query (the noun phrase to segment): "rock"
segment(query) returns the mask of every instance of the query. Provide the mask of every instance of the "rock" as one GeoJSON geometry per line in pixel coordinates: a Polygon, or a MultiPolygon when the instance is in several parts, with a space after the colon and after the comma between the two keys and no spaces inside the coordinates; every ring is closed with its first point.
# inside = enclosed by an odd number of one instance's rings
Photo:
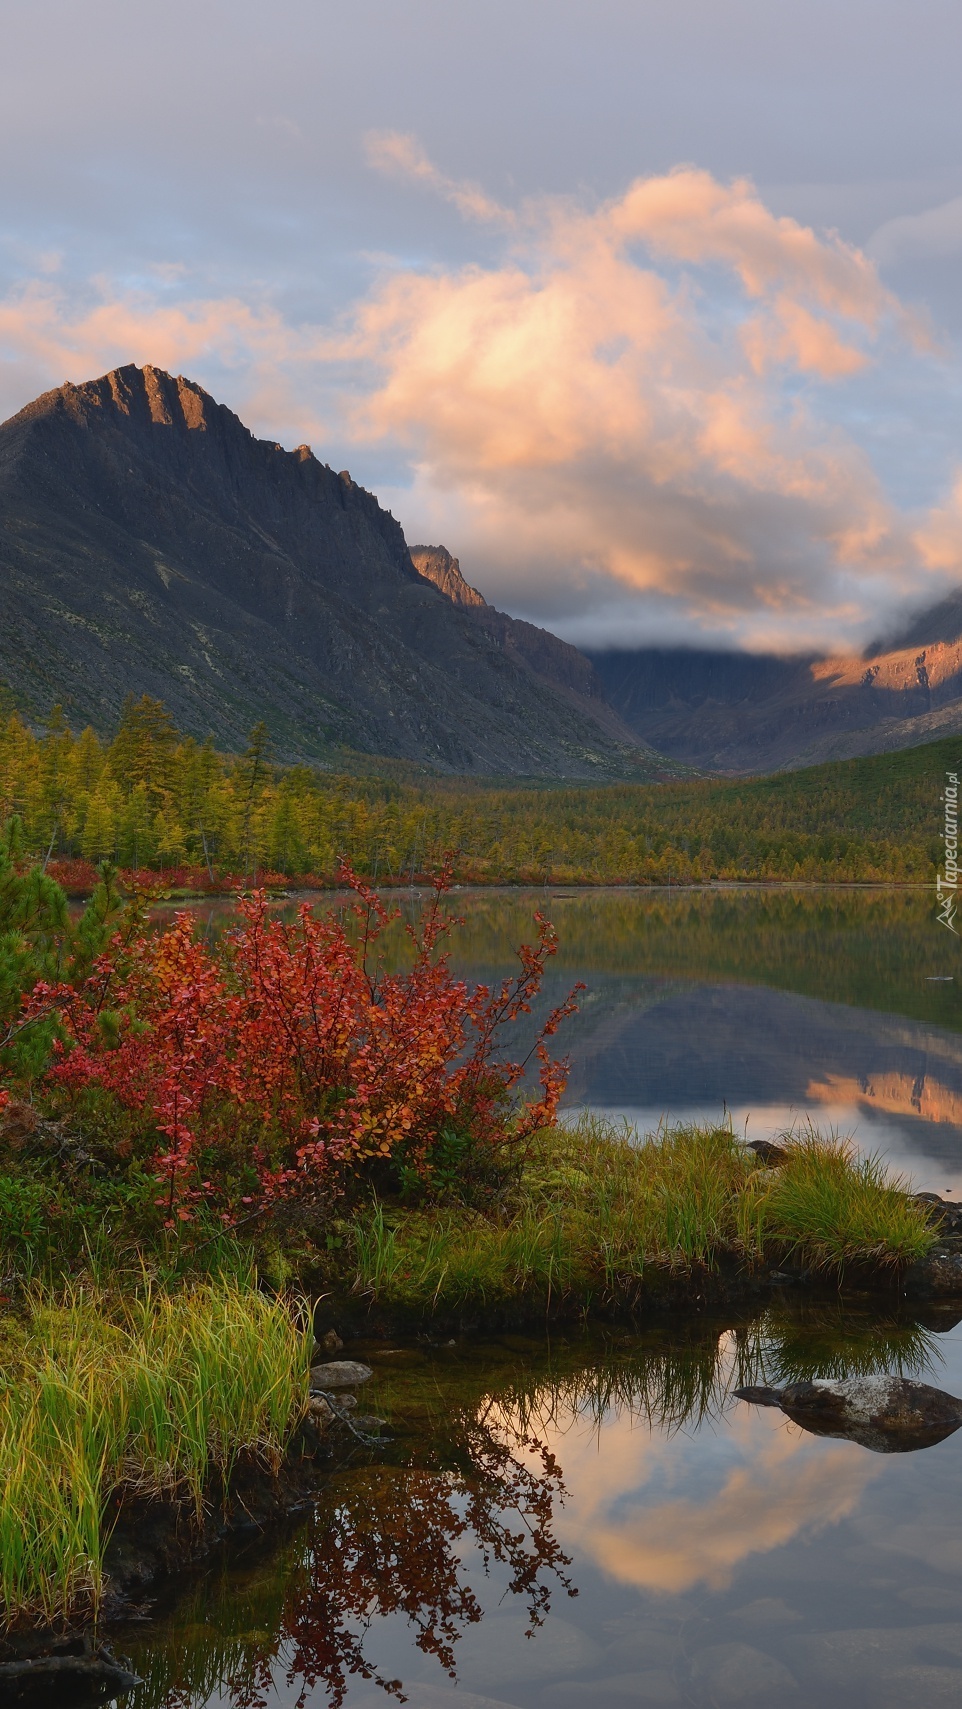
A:
{"type": "Polygon", "coordinates": [[[610,1644],[605,1651],[605,1665],[612,1668],[630,1668],[641,1671],[672,1669],[679,1658],[680,1647],[677,1633],[660,1628],[640,1624],[610,1644]]]}
{"type": "Polygon", "coordinates": [[[463,1632],[456,1649],[456,1661],[459,1681],[470,1690],[497,1691],[503,1686],[511,1686],[511,1696],[524,1686],[572,1675],[591,1668],[597,1675],[604,1655],[598,1645],[581,1630],[554,1614],[529,1639],[527,1618],[517,1615],[501,1614],[486,1617],[477,1625],[469,1625],[463,1632]]]}
{"type": "Polygon", "coordinates": [[[962,1295],[962,1252],[940,1242],[921,1260],[907,1269],[902,1279],[904,1292],[909,1295],[962,1295]]]}
{"type": "Polygon", "coordinates": [[[791,1384],[780,1390],[760,1386],[735,1390],[737,1397],[754,1404],[778,1406],[789,1418],[812,1433],[851,1440],[876,1452],[907,1452],[931,1446],[949,1436],[962,1425],[962,1401],[931,1386],[899,1377],[880,1375],[833,1381],[820,1380],[791,1384]]]}
{"type": "Polygon", "coordinates": [[[352,1389],[370,1380],[374,1372],[369,1366],[355,1361],[331,1361],[310,1367],[310,1382],[312,1391],[323,1391],[339,1389],[352,1389]]]}
{"type": "Polygon", "coordinates": [[[786,1148],[769,1141],[760,1140],[747,1143],[746,1148],[752,1151],[761,1163],[768,1167],[776,1167],[784,1164],[788,1159],[789,1153],[786,1148]]]}
{"type": "Polygon", "coordinates": [[[923,1207],[929,1221],[943,1233],[955,1235],[962,1233],[962,1202],[946,1200],[935,1194],[925,1193],[918,1193],[912,1196],[915,1202],[923,1207]]]}
{"type": "Polygon", "coordinates": [[[869,1703],[890,1709],[928,1709],[931,1703],[958,1703],[962,1656],[962,1626],[948,1623],[844,1629],[784,1639],[783,1649],[790,1659],[817,1688],[810,1698],[811,1703],[869,1703]],[[933,1688],[943,1686],[948,1675],[954,1676],[955,1698],[936,1688],[930,1697],[923,1688],[926,1674],[933,1688]]]}
{"type": "Polygon", "coordinates": [[[591,1680],[589,1688],[584,1681],[555,1683],[543,1691],[541,1700],[546,1709],[583,1709],[587,1698],[599,1709],[637,1709],[644,1705],[659,1706],[680,1706],[685,1701],[673,1676],[667,1669],[647,1669],[626,1674],[591,1680]]]}
{"type": "Polygon", "coordinates": [[[775,1407],[780,1407],[783,1391],[775,1388],[758,1385],[742,1387],[734,1391],[735,1397],[751,1404],[775,1407]]]}
{"type": "MultiPolygon", "coordinates": [[[[439,1686],[423,1682],[409,1682],[405,1680],[404,1688],[406,1701],[410,1709],[517,1709],[516,1705],[459,1688],[439,1686]]],[[[352,1709],[391,1709],[392,1699],[386,1697],[382,1690],[357,1699],[351,1698],[352,1709]]]]}
{"type": "Polygon", "coordinates": [[[354,1428],[368,1434],[377,1435],[387,1422],[384,1418],[373,1415],[357,1414],[350,1421],[354,1428]]]}
{"type": "Polygon", "coordinates": [[[934,1298],[929,1301],[921,1301],[913,1305],[912,1317],[915,1324],[938,1334],[945,1334],[952,1330],[962,1319],[962,1300],[955,1298],[934,1298]]]}
{"type": "Polygon", "coordinates": [[[382,1363],[400,1366],[416,1366],[427,1362],[427,1356],[421,1349],[413,1348],[386,1348],[369,1351],[368,1357],[382,1363]]]}
{"type": "Polygon", "coordinates": [[[763,1596],[731,1612],[730,1619],[753,1625],[770,1626],[780,1626],[797,1623],[803,1619],[803,1615],[780,1598],[763,1596]]]}
{"type": "Polygon", "coordinates": [[[331,1422],[335,1415],[334,1410],[325,1398],[317,1396],[311,1399],[308,1404],[308,1415],[316,1425],[323,1426],[331,1422]]]}
{"type": "Polygon", "coordinates": [[[19,1705],[26,1709],[45,1709],[52,1704],[63,1702],[88,1701],[108,1696],[111,1700],[140,1686],[143,1682],[121,1665],[105,1647],[101,1646],[98,1650],[80,1654],[51,1653],[35,1657],[0,1663],[0,1700],[5,1705],[19,1705]]]}

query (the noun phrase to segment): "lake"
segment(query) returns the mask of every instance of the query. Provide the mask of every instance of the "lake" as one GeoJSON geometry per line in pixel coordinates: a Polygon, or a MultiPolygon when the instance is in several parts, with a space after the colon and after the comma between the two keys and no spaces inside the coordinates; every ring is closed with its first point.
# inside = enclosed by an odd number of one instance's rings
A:
{"type": "MultiPolygon", "coordinates": [[[[943,1307],[914,1316],[894,1298],[885,1312],[856,1298],[800,1302],[788,1287],[764,1313],[672,1318],[544,1338],[467,1332],[449,1344],[350,1344],[376,1371],[362,1405],[388,1419],[393,1440],[372,1449],[347,1441],[310,1518],[284,1537],[225,1556],[151,1627],[125,1630],[115,1641],[145,1679],[129,1709],[373,1709],[405,1698],[416,1709],[540,1709],[663,1705],[912,1709],[962,1701],[962,1433],[921,1452],[879,1455],[853,1442],[808,1434],[777,1412],[735,1399],[738,1384],[881,1372],[911,1375],[962,1395],[962,1328],[943,1307]]],[[[501,978],[536,906],[551,912],[561,934],[545,1004],[582,979],[589,988],[563,1042],[572,1056],[567,1111],[603,1110],[638,1126],[724,1115],[755,1139],[809,1121],[851,1132],[862,1149],[882,1151],[920,1187],[962,1195],[962,976],[957,941],[934,922],[932,898],[913,891],[464,892],[453,898],[467,923],[454,941],[455,966],[475,979],[501,978]]],[[[215,909],[201,916],[216,931],[225,917],[215,909]]]]}
{"type": "Polygon", "coordinates": [[[455,961],[470,975],[490,978],[498,972],[536,904],[547,909],[562,938],[550,981],[552,999],[577,978],[587,985],[580,1012],[560,1036],[573,1064],[566,1105],[605,1111],[647,1131],[663,1120],[717,1120],[728,1112],[736,1128],[755,1140],[806,1122],[852,1134],[861,1149],[881,1152],[921,1190],[962,1194],[962,962],[958,940],[935,922],[932,895],[916,891],[840,890],[712,890],[470,894],[462,901],[467,923],[455,961]]]}
{"type": "MultiPolygon", "coordinates": [[[[737,1130],[756,1140],[808,1122],[851,1135],[862,1150],[881,1152],[921,1190],[962,1195],[962,958],[959,940],[936,923],[932,893],[902,889],[712,887],[707,890],[461,890],[449,899],[465,922],[450,938],[453,965],[467,978],[494,983],[511,970],[514,946],[532,935],[532,913],[540,908],[554,921],[560,940],[538,1012],[541,1016],[579,980],[585,985],[578,1014],[566,1023],[555,1043],[572,1061],[565,1109],[603,1111],[647,1132],[663,1121],[732,1120],[737,1130]]],[[[216,931],[231,916],[228,904],[197,912],[216,931]]],[[[384,942],[389,965],[402,959],[398,928],[384,942]]],[[[422,902],[403,893],[392,899],[412,919],[422,902]]]]}
{"type": "Polygon", "coordinates": [[[364,1348],[376,1373],[363,1398],[390,1420],[396,1440],[373,1451],[358,1447],[331,1473],[311,1518],[279,1544],[256,1544],[214,1567],[152,1630],[129,1629],[114,1638],[146,1682],[126,1701],[135,1709],[274,1709],[329,1705],[373,1709],[406,1699],[413,1709],[541,1709],[662,1705],[908,1709],[958,1703],[962,1694],[962,1434],[917,1453],[878,1454],[853,1442],[809,1435],[780,1414],[733,1398],[738,1382],[883,1370],[914,1374],[962,1393],[962,1334],[944,1319],[927,1327],[895,1313],[883,1320],[834,1302],[800,1307],[787,1298],[758,1318],[683,1319],[603,1336],[463,1338],[448,1347],[364,1348]]]}

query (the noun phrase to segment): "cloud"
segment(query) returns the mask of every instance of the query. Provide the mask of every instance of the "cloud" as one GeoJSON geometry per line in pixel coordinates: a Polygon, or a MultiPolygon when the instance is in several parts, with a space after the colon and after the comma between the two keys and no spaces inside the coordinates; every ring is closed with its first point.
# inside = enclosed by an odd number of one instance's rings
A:
{"type": "Polygon", "coordinates": [[[957,254],[962,248],[962,197],[958,197],[915,215],[904,215],[886,221],[875,232],[866,247],[867,254],[881,266],[895,265],[901,262],[957,254]]]}
{"type": "Polygon", "coordinates": [[[316,329],[291,327],[274,306],[247,302],[236,296],[172,299],[172,287],[187,284],[182,266],[156,264],[157,292],[121,290],[106,280],[93,281],[79,302],[64,285],[35,280],[18,287],[0,301],[0,350],[3,354],[0,404],[12,412],[43,390],[68,380],[80,383],[126,362],[149,363],[176,372],[185,370],[223,396],[225,378],[247,420],[285,423],[288,431],[321,435],[326,431],[304,382],[322,342],[316,329]]]}
{"type": "Polygon", "coordinates": [[[365,138],[365,150],[368,164],[386,175],[421,183],[452,203],[462,215],[471,219],[508,225],[516,223],[514,214],[489,198],[479,186],[447,177],[429,158],[415,137],[407,133],[371,131],[365,138]]]}
{"type": "Polygon", "coordinates": [[[882,1469],[874,1458],[853,1444],[817,1439],[787,1424],[780,1415],[752,1414],[742,1407],[713,1437],[708,1431],[667,1436],[622,1413],[611,1412],[605,1418],[601,1440],[591,1431],[546,1423],[540,1430],[561,1464],[569,1493],[556,1523],[561,1542],[591,1557],[612,1579],[652,1592],[680,1594],[699,1584],[718,1591],[731,1583],[737,1569],[752,1556],[768,1554],[836,1524],[856,1512],[866,1487],[882,1469]]]}
{"type": "Polygon", "coordinates": [[[597,204],[547,195],[506,210],[477,187],[445,176],[410,135],[385,131],[368,137],[369,158],[381,169],[450,201],[465,218],[486,223],[489,259],[459,266],[378,264],[372,285],[332,327],[294,321],[268,296],[198,292],[183,269],[158,263],[136,291],[105,278],[78,285],[38,275],[0,299],[3,400],[12,410],[49,385],[86,378],[131,359],[191,373],[260,431],[290,443],[307,438],[339,466],[348,453],[414,536],[447,543],[488,598],[586,645],[675,641],[837,651],[877,634],[899,609],[962,579],[962,500],[951,494],[927,516],[907,515],[892,501],[865,452],[838,422],[857,413],[861,387],[891,365],[917,363],[928,334],[880,279],[873,260],[838,237],[773,214],[746,179],[725,184],[693,166],[634,181],[621,196],[597,204]]]}
{"type": "MultiPolygon", "coordinates": [[[[411,459],[412,489],[394,498],[417,532],[452,544],[486,595],[584,640],[639,640],[663,634],[792,647],[847,644],[874,631],[882,613],[918,591],[919,552],[911,524],[895,510],[863,452],[826,415],[822,393],[869,368],[882,348],[902,354],[925,344],[927,334],[883,284],[869,258],[831,233],[823,235],[768,210],[747,180],[726,185],[693,167],[634,182],[624,195],[591,211],[561,198],[525,204],[496,265],[393,271],[357,309],[340,351],[380,376],[350,414],[350,430],[361,445],[393,444],[411,459]]],[[[390,143],[408,174],[455,193],[409,138],[390,143]]]]}

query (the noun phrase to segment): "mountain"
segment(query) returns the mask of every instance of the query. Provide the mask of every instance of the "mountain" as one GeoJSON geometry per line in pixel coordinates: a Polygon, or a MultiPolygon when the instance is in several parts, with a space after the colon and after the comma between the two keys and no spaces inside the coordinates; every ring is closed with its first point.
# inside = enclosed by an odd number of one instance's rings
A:
{"type": "Polygon", "coordinates": [[[60,700],[71,722],[110,731],[129,692],[163,698],[182,729],[235,749],[258,718],[267,722],[278,757],[343,763],[344,748],[423,763],[457,773],[575,777],[654,776],[661,762],[607,704],[591,664],[564,642],[495,611],[470,591],[444,548],[429,549],[448,577],[418,573],[396,520],[345,472],[335,473],[304,445],[293,451],[254,438],[235,415],[190,380],[128,365],[92,382],[48,392],[0,427],[0,683],[26,715],[40,719],[60,700]]]}
{"type": "Polygon", "coordinates": [[[610,704],[637,735],[677,761],[703,769],[731,774],[765,773],[914,746],[962,729],[962,590],[915,617],[902,633],[875,644],[862,655],[780,657],[681,649],[608,650],[589,654],[610,704]]]}

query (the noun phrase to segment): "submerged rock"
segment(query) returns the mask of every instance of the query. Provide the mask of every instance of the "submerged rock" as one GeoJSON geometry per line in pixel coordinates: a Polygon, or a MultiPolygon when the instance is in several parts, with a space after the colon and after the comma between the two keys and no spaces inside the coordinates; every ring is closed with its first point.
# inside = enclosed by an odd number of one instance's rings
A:
{"type": "Polygon", "coordinates": [[[714,1704],[763,1702],[767,1705],[782,1701],[787,1693],[794,1699],[797,1682],[784,1664],[769,1654],[742,1642],[730,1642],[709,1646],[696,1653],[692,1667],[693,1680],[707,1689],[714,1704]]]}
{"type": "Polygon", "coordinates": [[[112,1701],[142,1684],[141,1680],[127,1669],[104,1647],[94,1650],[88,1645],[67,1644],[43,1654],[0,1663],[0,1700],[6,1705],[21,1706],[25,1709],[42,1709],[57,1702],[90,1703],[112,1701]]]}
{"type": "Polygon", "coordinates": [[[352,1389],[370,1380],[373,1374],[371,1367],[356,1361],[330,1361],[310,1367],[310,1383],[312,1391],[325,1391],[337,1389],[352,1389]]]}
{"type": "Polygon", "coordinates": [[[751,1387],[735,1390],[737,1397],[752,1403],[779,1407],[794,1422],[813,1433],[851,1440],[875,1452],[907,1452],[931,1446],[952,1434],[962,1425],[962,1401],[929,1385],[894,1376],[876,1375],[837,1380],[817,1380],[790,1384],[782,1389],[751,1387]]]}

